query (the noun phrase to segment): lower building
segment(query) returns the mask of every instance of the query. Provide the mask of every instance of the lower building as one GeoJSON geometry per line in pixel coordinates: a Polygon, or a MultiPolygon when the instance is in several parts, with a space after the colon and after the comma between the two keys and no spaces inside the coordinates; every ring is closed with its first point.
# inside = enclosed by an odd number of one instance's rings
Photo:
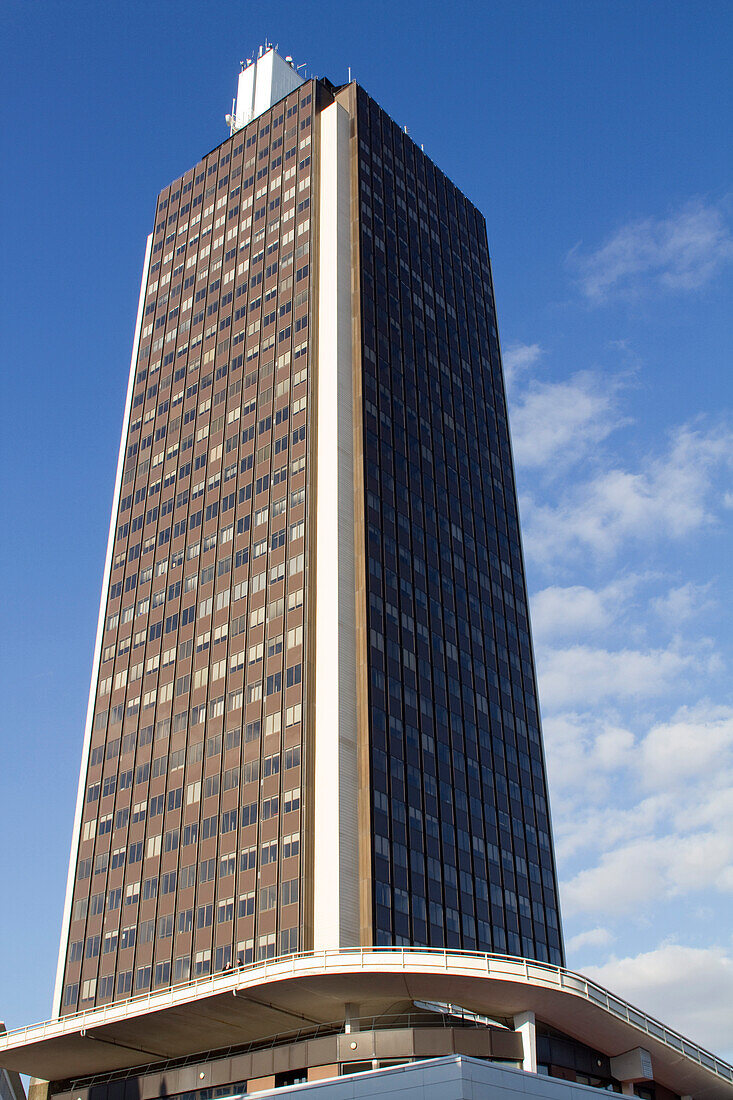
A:
{"type": "MultiPolygon", "coordinates": [[[[26,1096],[24,1088],[20,1078],[17,1072],[0,1068],[0,1100],[26,1100],[26,1096]]],[[[5,1033],[5,1024],[0,1020],[0,1035],[5,1033]]]]}
{"type": "Polygon", "coordinates": [[[550,1099],[569,1100],[579,1087],[594,1087],[651,1100],[732,1100],[733,1067],[579,974],[554,965],[510,956],[408,947],[315,951],[240,967],[137,998],[0,1035],[0,1066],[36,1076],[29,1100],[230,1100],[261,1094],[316,1096],[324,1099],[369,1096],[460,1097],[501,1094],[502,1089],[550,1099]]]}
{"type": "Polygon", "coordinates": [[[441,1100],[476,1100],[480,1097],[491,1097],[497,1100],[583,1100],[587,1095],[587,1086],[540,1075],[528,1075],[519,1070],[490,1064],[483,1060],[462,1055],[455,1055],[381,1067],[375,1070],[356,1070],[345,1077],[320,1080],[307,1079],[302,1075],[293,1074],[294,1082],[291,1086],[277,1087],[256,1093],[260,1098],[290,1096],[298,1100],[359,1100],[369,1098],[384,1100],[441,1100]]]}

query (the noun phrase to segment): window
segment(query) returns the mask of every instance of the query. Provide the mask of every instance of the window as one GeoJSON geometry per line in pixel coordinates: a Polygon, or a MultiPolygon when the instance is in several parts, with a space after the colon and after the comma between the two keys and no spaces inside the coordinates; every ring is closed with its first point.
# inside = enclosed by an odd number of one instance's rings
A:
{"type": "Polygon", "coordinates": [[[124,972],[118,973],[117,982],[117,996],[120,997],[130,993],[132,988],[132,971],[128,971],[124,972]]]}
{"type": "Polygon", "coordinates": [[[259,905],[260,911],[266,911],[275,907],[277,903],[277,887],[273,885],[264,887],[260,889],[260,896],[259,905]]]}
{"type": "Polygon", "coordinates": [[[125,847],[114,850],[112,853],[110,868],[113,870],[124,865],[125,861],[125,847]]]}
{"type": "Polygon", "coordinates": [[[284,799],[284,812],[287,813],[300,809],[300,788],[294,788],[293,790],[285,792],[284,799]]]}
{"type": "Polygon", "coordinates": [[[213,904],[198,906],[196,918],[196,927],[199,928],[211,926],[213,919],[213,904]]]}
{"type": "Polygon", "coordinates": [[[196,952],[194,960],[194,973],[196,977],[209,973],[211,968],[211,950],[203,950],[196,952]]]}
{"type": "Polygon", "coordinates": [[[231,853],[231,854],[221,857],[219,863],[219,877],[222,878],[235,873],[236,869],[236,853],[231,853]]]}
{"type": "Polygon", "coordinates": [[[287,858],[290,856],[298,855],[300,850],[299,843],[300,836],[299,832],[295,832],[295,833],[284,836],[282,843],[282,853],[283,859],[287,858]]]}
{"type": "Polygon", "coordinates": [[[138,930],[138,939],[141,944],[152,942],[155,937],[155,929],[156,923],[154,919],[148,919],[140,923],[138,930]]]}
{"type": "Polygon", "coordinates": [[[279,796],[274,796],[262,801],[262,819],[267,820],[278,815],[279,811],[279,796]]]}
{"type": "Polygon", "coordinates": [[[269,863],[276,863],[278,856],[278,843],[276,841],[261,845],[260,854],[260,861],[263,866],[269,863]]]}
{"type": "Polygon", "coordinates": [[[232,951],[231,945],[224,945],[226,946],[217,947],[215,954],[215,970],[220,971],[231,967],[232,951]]]}
{"type": "Polygon", "coordinates": [[[217,923],[224,923],[233,919],[234,913],[234,897],[219,902],[217,909],[217,923]]]}
{"type": "Polygon", "coordinates": [[[173,979],[174,983],[183,982],[188,980],[190,976],[190,960],[189,956],[179,956],[174,961],[174,970],[173,979]]]}
{"type": "Polygon", "coordinates": [[[173,914],[168,914],[160,917],[158,919],[157,935],[158,939],[172,938],[174,926],[174,918],[173,914]]]}
{"type": "Polygon", "coordinates": [[[121,930],[119,944],[121,949],[133,947],[135,945],[136,937],[136,926],[129,926],[121,930]]]}
{"type": "Polygon", "coordinates": [[[301,765],[300,764],[300,760],[301,750],[299,745],[285,750],[285,768],[287,769],[301,765]]]}
{"type": "Polygon", "coordinates": [[[287,675],[286,679],[287,687],[291,687],[301,683],[302,675],[302,668],[301,663],[287,668],[287,675]]]}
{"type": "Polygon", "coordinates": [[[114,990],[114,975],[108,975],[100,978],[98,988],[98,999],[103,1000],[112,997],[114,990]]]}
{"type": "Polygon", "coordinates": [[[135,976],[135,989],[136,991],[149,988],[151,980],[151,966],[142,966],[137,969],[135,976]]]}
{"type": "Polygon", "coordinates": [[[156,963],[154,983],[156,985],[167,984],[170,980],[170,961],[166,961],[161,963],[156,963]]]}
{"type": "Polygon", "coordinates": [[[266,777],[279,774],[280,768],[280,754],[278,753],[265,757],[263,765],[263,777],[266,777]]]}
{"type": "Polygon", "coordinates": [[[282,882],[282,904],[284,905],[297,903],[299,896],[299,880],[295,878],[282,882]]]}

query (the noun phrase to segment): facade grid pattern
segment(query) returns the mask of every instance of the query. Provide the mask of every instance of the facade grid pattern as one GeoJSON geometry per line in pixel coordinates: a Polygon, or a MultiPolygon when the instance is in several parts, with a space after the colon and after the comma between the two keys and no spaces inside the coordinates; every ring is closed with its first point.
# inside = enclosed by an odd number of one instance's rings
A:
{"type": "Polygon", "coordinates": [[[516,496],[484,217],[360,88],[357,120],[361,240],[361,290],[372,783],[375,942],[507,952],[561,964],[563,957],[545,775],[516,496]]]}
{"type": "Polygon", "coordinates": [[[66,1013],[302,947],[300,823],[307,541],[310,243],[314,85],[310,81],[230,138],[158,196],[108,591],[60,1011],[66,1013]]]}

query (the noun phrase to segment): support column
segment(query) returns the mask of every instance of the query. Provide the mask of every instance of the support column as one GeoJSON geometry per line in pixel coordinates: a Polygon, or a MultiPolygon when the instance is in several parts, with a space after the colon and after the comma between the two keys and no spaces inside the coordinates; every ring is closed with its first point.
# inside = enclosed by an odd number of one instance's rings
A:
{"type": "Polygon", "coordinates": [[[360,1006],[352,1002],[347,1002],[344,1007],[344,1021],[345,1019],[344,1033],[347,1034],[360,1031],[360,1006]]]}
{"type": "Polygon", "coordinates": [[[522,1069],[527,1072],[537,1073],[537,1058],[536,1025],[534,1012],[528,1011],[514,1016],[514,1029],[522,1035],[524,1055],[522,1069]]]}

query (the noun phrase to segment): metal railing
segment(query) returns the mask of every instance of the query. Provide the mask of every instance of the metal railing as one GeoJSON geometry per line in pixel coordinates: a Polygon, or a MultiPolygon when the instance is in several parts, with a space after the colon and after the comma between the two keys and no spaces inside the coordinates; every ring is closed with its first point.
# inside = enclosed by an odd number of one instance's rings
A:
{"type": "Polygon", "coordinates": [[[269,980],[348,970],[424,970],[461,973],[467,976],[483,976],[496,980],[517,980],[529,985],[542,986],[579,996],[676,1051],[728,1082],[733,1082],[733,1067],[716,1056],[582,975],[552,964],[520,957],[459,950],[405,946],[401,947],[359,947],[301,952],[236,966],[230,970],[194,978],[180,984],[89,1010],[72,1013],[42,1023],[14,1029],[0,1035],[0,1051],[77,1032],[84,1034],[86,1030],[154,1010],[162,1010],[207,995],[212,996],[263,983],[269,980]]]}

